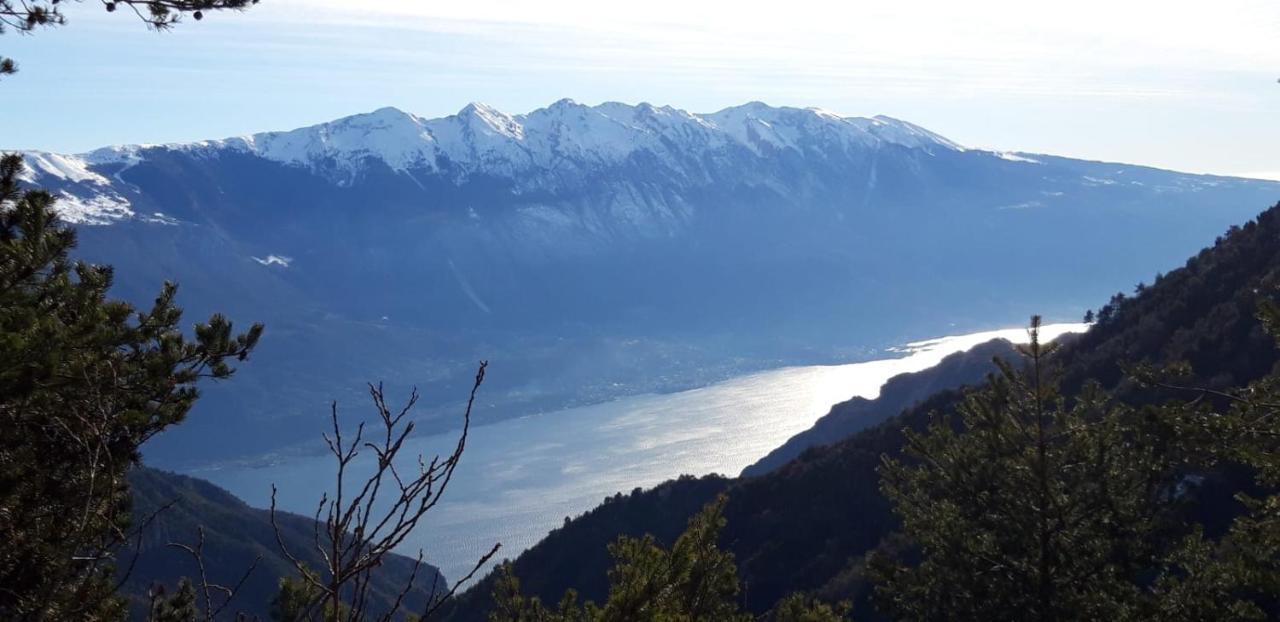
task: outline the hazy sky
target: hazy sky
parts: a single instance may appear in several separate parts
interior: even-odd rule
[[[510,112],[526,112],[566,96],[590,105],[604,101],[652,102],[704,113],[755,99],[776,105],[818,106],[846,115],[886,114],[915,122],[968,146],[1039,152],[1154,165],[1187,171],[1280,176],[1280,1],[1088,0],[1058,3],[911,1],[874,2],[647,0],[641,3],[577,0],[266,0],[243,15],[216,13],[167,33],[152,33],[123,11],[108,15],[95,3],[67,4],[68,26],[30,36],[0,35],[0,54],[17,58],[21,72],[0,82],[0,147],[79,151],[114,143],[187,141],[301,126],[390,105],[427,117],[451,114],[473,100]]]

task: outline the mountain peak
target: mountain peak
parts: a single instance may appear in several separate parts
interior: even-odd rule
[[[393,106],[384,106],[363,115],[355,115],[358,116],[365,116],[370,118],[385,119],[394,119],[403,118],[418,119],[415,115],[411,114]]]
[[[486,104],[478,102],[473,102],[466,105],[455,117],[464,123],[468,130],[474,132],[478,131],[487,134],[497,134],[517,141],[523,137],[523,128],[516,118]]]
[[[473,101],[463,107],[457,114],[457,116],[469,116],[479,114],[503,114],[495,108],[483,102]]]

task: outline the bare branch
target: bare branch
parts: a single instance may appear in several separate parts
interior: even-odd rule
[[[456,593],[459,587],[471,580],[478,571],[501,549],[501,543],[496,543],[490,551],[480,558],[470,572],[461,579],[455,582],[447,593],[437,599],[433,593],[429,600],[430,604],[420,619],[425,620],[432,616],[444,603]]]
[[[484,379],[487,362],[480,362],[466,405],[461,429],[451,453],[435,456],[428,462],[419,454],[416,473],[404,473],[395,465],[416,425],[408,418],[420,397],[415,388],[400,408],[389,407],[383,384],[368,384],[368,390],[381,430],[366,441],[364,422],[357,425],[353,439],[344,438],[335,403],[330,407],[330,430],[322,435],[336,468],[333,497],[323,494],[315,512],[314,543],[324,567],[318,576],[286,548],[275,517],[277,491],[273,485],[271,511],[279,545],[286,557],[317,591],[306,609],[322,608],[333,619],[361,620],[367,618],[373,574],[408,537],[426,514],[440,502],[464,453],[477,393]],[[420,550],[404,586],[400,589],[388,612],[379,612],[380,619],[389,620],[404,607],[405,600],[412,593],[425,558]],[[501,546],[497,545],[479,560],[471,572],[442,596],[435,594],[439,576],[436,572],[426,606],[432,613],[490,560]],[[364,448],[373,453],[372,472],[361,481],[348,481],[352,466]]]

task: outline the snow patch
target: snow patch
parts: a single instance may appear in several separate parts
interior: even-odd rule
[[[266,266],[276,265],[285,268],[289,268],[293,260],[291,257],[284,256],[280,255],[270,254],[265,258],[261,258],[254,256],[250,258],[261,265]]]
[[[180,224],[178,220],[161,212],[156,212],[151,215],[141,215],[137,218],[143,222],[153,224],[157,224],[169,226],[176,226]]]
[[[74,224],[87,225],[105,225],[131,218],[134,214],[129,202],[116,194],[109,192],[85,198],[62,191],[54,205],[54,209],[63,221]]]
[[[991,152],[997,157],[1004,160],[1019,162],[1038,164],[1044,164],[1039,160],[1020,155],[1014,152]]]

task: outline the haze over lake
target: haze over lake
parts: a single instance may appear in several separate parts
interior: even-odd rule
[[[938,338],[911,343],[886,353],[894,358],[840,365],[792,367],[751,374],[702,388],[670,394],[633,396],[610,402],[511,419],[472,429],[461,464],[444,500],[402,548],[407,555],[423,547],[429,560],[451,580],[463,576],[480,556],[498,541],[504,546],[499,557],[515,557],[569,517],[591,509],[612,494],[654,485],[680,475],[735,474],[810,425],[834,404],[856,396],[874,399],[888,378],[934,366],[946,356],[996,338],[1025,342],[1026,330],[1017,328]],[[264,467],[247,466],[195,472],[258,507],[269,506],[271,483],[278,485],[281,508],[311,516],[321,493],[331,487],[333,465],[327,457],[303,457]],[[405,455],[447,453],[457,439],[453,433],[413,439]],[[1055,324],[1041,327],[1044,340],[1085,329],[1085,324]]]

